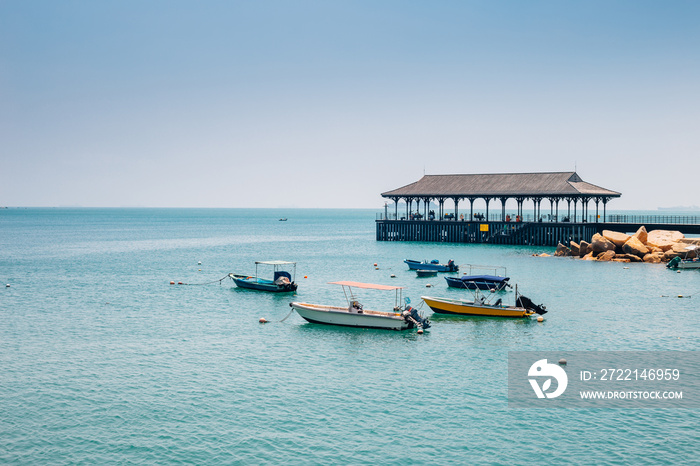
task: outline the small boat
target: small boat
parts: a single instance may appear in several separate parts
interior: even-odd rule
[[[419,269],[415,271],[418,277],[429,277],[438,275],[436,270],[423,270]]]
[[[510,278],[506,276],[507,272],[505,267],[493,266],[468,265],[469,269],[462,277],[445,277],[448,286],[456,288],[477,289],[495,291],[500,291],[510,286],[508,282]],[[478,271],[485,271],[492,272],[492,274],[477,274]]]
[[[672,269],[700,269],[700,259],[697,253],[698,245],[690,245],[685,248],[687,251],[684,258],[678,257],[673,258],[669,262],[666,267]],[[692,252],[695,257],[692,258],[689,256]]]
[[[530,299],[525,296],[518,294],[516,289],[516,297],[514,305],[509,305],[503,304],[502,298],[498,298],[495,302],[491,302],[496,295],[492,295],[486,298],[478,289],[474,291],[474,300],[469,300],[453,299],[445,298],[422,296],[423,301],[436,313],[441,314],[463,315],[474,316],[486,316],[520,318],[529,317],[536,313],[541,315],[546,313],[546,307],[542,305],[536,305]]]
[[[296,263],[293,262],[275,260],[273,261],[255,261],[256,271],[255,276],[243,275],[230,273],[229,276],[236,284],[239,288],[252,289],[261,291],[278,292],[292,292],[297,290],[297,284],[295,283]],[[273,279],[268,279],[258,277],[258,265],[269,265],[273,267]],[[293,266],[293,274],[283,269],[288,269],[290,265]]]
[[[339,281],[328,283],[342,286],[347,302],[347,307],[335,306],[297,302],[290,303],[290,307],[296,310],[301,317],[312,323],[353,327],[400,330],[418,328],[419,332],[430,327],[430,321],[419,314],[417,310],[408,305],[410,301],[407,297],[403,303],[401,300],[403,287],[371,284],[349,281]],[[388,291],[395,291],[396,295],[394,308],[390,312],[365,309],[354,296],[352,288]]]
[[[289,219],[285,218],[280,218],[279,221],[286,221]]]
[[[408,265],[410,270],[433,270],[439,272],[454,272],[459,270],[459,266],[455,264],[453,260],[449,260],[447,264],[440,264],[438,260],[427,261],[423,261],[423,262],[407,259],[404,262]]]

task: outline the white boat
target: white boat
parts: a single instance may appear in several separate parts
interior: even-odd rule
[[[340,281],[328,283],[342,286],[347,302],[347,307],[295,302],[289,304],[303,318],[309,322],[322,324],[355,327],[400,330],[418,328],[419,332],[430,327],[430,320],[423,317],[413,308],[407,304],[411,301],[407,299],[402,304],[402,287],[372,284],[349,281]],[[395,291],[396,295],[394,309],[389,312],[364,309],[363,305],[358,302],[353,293],[353,288],[387,291]]]
[[[685,248],[687,251],[684,258],[676,257],[671,260],[667,265],[667,268],[676,269],[700,269],[700,259],[697,253],[698,245],[690,245]],[[696,257],[688,257],[693,254]]]

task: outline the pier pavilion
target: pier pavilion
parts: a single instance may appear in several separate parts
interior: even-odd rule
[[[383,193],[382,197],[393,200],[395,204],[395,215],[398,219],[398,202],[403,199],[406,204],[406,219],[410,218],[414,203],[419,218],[428,218],[427,208],[431,201],[436,201],[439,206],[437,220],[446,217],[459,218],[459,202],[467,199],[470,203],[469,221],[474,219],[474,200],[483,199],[486,205],[485,220],[489,219],[489,204],[495,200],[501,200],[501,218],[506,219],[506,201],[513,198],[517,203],[517,215],[523,217],[524,202],[528,200],[532,201],[534,218],[541,218],[541,202],[548,199],[550,206],[550,218],[559,218],[559,202],[567,201],[567,217],[572,223],[577,221],[577,204],[581,204],[581,218],[585,219],[588,215],[589,203],[593,201],[596,207],[596,220],[599,216],[599,207],[602,202],[604,219],[607,204],[610,199],[620,197],[620,193],[593,185],[582,180],[576,172],[552,172],[548,173],[486,174],[444,175],[425,175],[418,181],[397,189]],[[444,207],[445,200],[452,200],[454,207],[453,217],[446,213]],[[420,215],[420,205],[423,201],[424,213]],[[571,208],[573,202],[573,215]]]
[[[605,222],[607,204],[611,199],[621,197],[620,193],[583,181],[576,172],[546,172],[538,173],[427,175],[416,182],[381,194],[385,198],[392,200],[395,204],[393,215],[386,204],[384,215],[377,219],[377,240],[476,242],[491,242],[501,244],[535,244],[548,245],[592,235],[599,229],[589,223]],[[506,214],[506,202],[511,199],[517,203],[517,212],[513,218]],[[474,214],[474,202],[481,199],[485,204],[485,214]],[[492,201],[500,201],[500,213],[493,214],[489,209]],[[542,200],[549,201],[549,214],[542,215]],[[532,202],[532,217],[524,212],[526,200]],[[460,203],[469,201],[468,213],[460,211]],[[450,201],[455,209],[448,213],[445,208],[445,201]],[[590,219],[589,208],[592,201],[595,205],[595,216]],[[560,215],[561,202],[566,202],[566,215]],[[399,212],[399,201],[405,201],[405,212]],[[437,205],[437,213],[430,209],[431,201]],[[602,221],[600,213],[602,206]]]

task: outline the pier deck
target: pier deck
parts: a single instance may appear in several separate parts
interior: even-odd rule
[[[629,233],[634,233],[642,224],[649,231],[657,229],[674,230],[693,235],[700,234],[700,218],[688,217],[677,223],[664,223],[649,217],[646,222],[636,222],[624,221],[599,223],[579,222],[526,222],[435,220],[389,220],[382,218],[376,219],[376,241],[409,241],[498,244],[509,245],[555,246],[559,243],[567,245],[571,242],[590,241],[593,234],[608,230]]]

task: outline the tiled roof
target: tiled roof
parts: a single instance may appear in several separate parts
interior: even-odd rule
[[[529,197],[533,196],[542,197],[552,196],[563,197],[571,196],[576,197],[620,197],[621,193],[602,188],[583,181],[576,172],[554,172],[548,173],[475,174],[435,175],[425,175],[419,180],[406,186],[380,194],[386,198],[399,197],[490,197],[494,198],[503,197]]]

